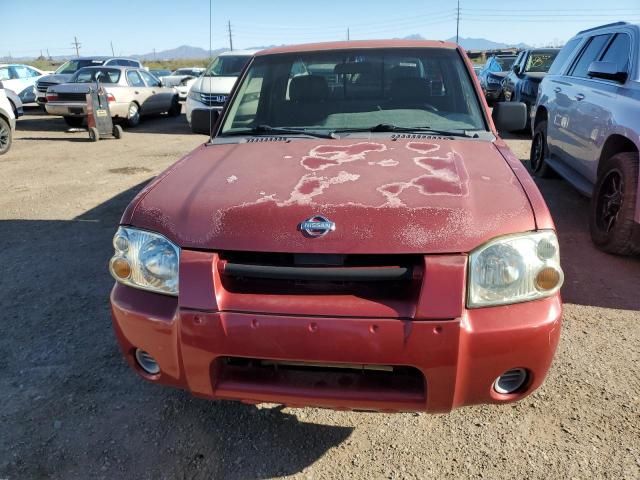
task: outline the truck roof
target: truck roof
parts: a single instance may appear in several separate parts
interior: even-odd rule
[[[395,40],[370,40],[348,41],[314,43],[277,47],[266,49],[256,53],[256,56],[261,56],[277,54],[308,52],[334,50],[367,49],[394,48],[436,48],[457,49],[457,44],[443,41],[419,40]]]

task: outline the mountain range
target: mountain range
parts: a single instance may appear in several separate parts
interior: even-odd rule
[[[123,56],[139,59],[143,61],[186,59],[205,59],[211,56],[214,57],[223,52],[230,50],[227,48],[218,48],[211,51],[198,47],[183,45],[176,48],[159,51],[140,54],[124,55]],[[527,48],[528,44],[520,43],[513,45],[497,42],[482,38],[470,38],[460,37],[459,42],[462,47],[467,50],[487,50],[504,48],[508,47]],[[412,34],[402,38],[410,40],[422,40],[425,38],[419,34]],[[15,62],[32,60],[32,58],[6,58],[1,60]],[[66,60],[73,57],[72,55],[64,56],[54,56],[53,60]],[[271,46],[261,46],[251,47],[251,49],[262,49],[272,47]],[[445,41],[455,42],[455,37],[451,37]]]

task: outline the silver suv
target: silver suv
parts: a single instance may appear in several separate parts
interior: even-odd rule
[[[540,177],[549,176],[554,171],[591,199],[590,229],[593,242],[604,251],[625,255],[640,254],[640,197],[639,193],[640,105],[640,26],[619,22],[579,32],[568,42],[558,55],[540,86],[536,103],[531,113],[533,136],[530,159],[533,172]]]

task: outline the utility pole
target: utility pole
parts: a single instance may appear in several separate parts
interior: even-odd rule
[[[228,30],[229,40],[230,50],[234,50],[233,49],[232,32],[230,20],[228,22]]]
[[[156,60],[156,48],[153,48],[153,56],[155,62]]]
[[[347,41],[351,40],[350,39],[350,30],[348,26],[347,31]]]
[[[457,0],[457,8],[456,27],[456,44],[460,43],[459,42],[459,32],[460,12],[460,2],[461,1]]]
[[[113,44],[113,43],[114,42],[110,41],[111,50],[112,52],[112,56],[116,57],[115,56],[114,49]]]
[[[72,44],[75,48],[76,50],[76,54],[78,58],[79,56],[79,49],[82,43],[78,42],[77,37],[74,36],[74,42],[72,42]]]
[[[48,49],[46,49],[47,55],[48,60],[51,60],[51,57]]]

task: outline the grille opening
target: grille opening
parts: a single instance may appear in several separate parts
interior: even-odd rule
[[[233,357],[221,357],[215,363],[213,371],[214,382],[219,394],[224,394],[225,391],[257,393],[268,391],[277,396],[309,396],[328,399],[335,398],[356,400],[361,399],[365,408],[368,401],[395,401],[410,404],[424,404],[426,397],[425,378],[418,369],[408,366],[353,364],[334,364],[310,362],[286,361]]]
[[[356,295],[363,298],[411,301],[416,299],[419,292],[422,274],[421,265],[421,257],[412,255],[350,255],[271,253],[247,252],[224,252],[219,255],[221,261],[219,267],[224,288],[233,293],[307,295],[315,293],[328,294]]]

